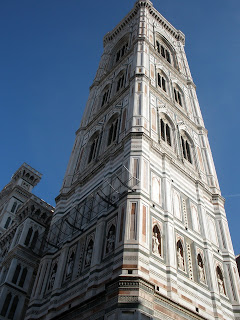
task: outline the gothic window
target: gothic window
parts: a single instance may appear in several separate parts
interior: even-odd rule
[[[165,46],[160,43],[158,42],[160,41],[156,41],[156,48],[158,53],[171,64],[171,56],[170,51],[165,47],[167,46]]]
[[[126,52],[128,47],[128,43],[126,43],[117,51],[116,56],[116,63],[124,56]]]
[[[153,229],[152,242],[152,252],[156,254],[159,254],[161,257],[161,234],[159,229],[157,225],[154,225]]]
[[[19,263],[16,267],[12,280],[12,283],[16,284],[18,280],[21,270],[22,269],[20,264]]]
[[[88,163],[89,163],[96,158],[97,154],[97,150],[99,142],[99,135],[94,135],[94,137],[90,139],[90,150],[89,154]]]
[[[5,299],[1,312],[1,316],[5,317],[7,313],[8,309],[12,299],[12,294],[10,293],[8,293]]]
[[[172,145],[171,138],[171,131],[170,127],[168,123],[162,119],[160,121],[161,138],[164,142],[165,140],[170,147]]]
[[[160,73],[157,74],[158,79],[157,77],[157,83],[160,88],[166,92],[167,92],[166,82],[166,78]]]
[[[13,214],[15,212],[17,205],[17,201],[15,201],[12,206],[11,211]]]
[[[224,283],[223,274],[219,266],[217,266],[216,270],[217,278],[219,293],[225,295],[226,295],[225,287]]]
[[[175,102],[176,102],[181,106],[183,106],[182,101],[182,95],[180,91],[178,89],[174,88],[174,98]]]
[[[31,243],[31,249],[34,249],[36,245],[38,238],[39,234],[37,229],[34,233]]]
[[[115,141],[117,137],[118,123],[118,118],[115,119],[115,120],[111,122],[111,124],[109,128],[108,136],[108,140],[107,144],[108,146]]]
[[[93,240],[91,239],[88,244],[86,252],[85,263],[85,267],[86,267],[90,266],[92,258],[93,248],[93,244],[94,246]]]
[[[187,139],[182,136],[181,137],[181,143],[182,147],[183,157],[191,163],[192,163],[191,149],[191,145],[189,143]]]
[[[19,298],[16,296],[15,296],[12,303],[8,316],[8,319],[12,319],[10,320],[14,319],[15,312],[19,301]]]
[[[197,256],[197,261],[198,271],[199,279],[201,282],[205,282],[205,279],[204,268],[202,256],[199,253]]]
[[[25,280],[26,278],[27,272],[28,272],[26,267],[25,267],[22,272],[18,285],[21,287],[25,286],[24,285]]]
[[[115,245],[116,229],[117,228],[113,225],[112,225],[109,230],[107,235],[106,252],[107,254],[113,252]]]
[[[107,102],[109,98],[110,94],[110,88],[109,88],[105,90],[103,94],[102,99],[101,107],[105,105]]]
[[[184,270],[185,270],[184,254],[183,247],[181,240],[178,240],[177,245],[177,264],[179,269]]]
[[[29,245],[31,237],[32,237],[33,230],[32,227],[30,227],[27,234],[24,244],[27,246]]]
[[[118,78],[117,83],[116,92],[117,92],[122,88],[124,87],[124,78],[125,80],[124,74],[120,74],[122,75]]]
[[[8,217],[4,226],[4,227],[6,230],[9,226],[11,221],[11,217]]]

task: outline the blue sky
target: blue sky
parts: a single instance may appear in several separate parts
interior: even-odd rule
[[[42,180],[33,192],[54,206],[54,198],[58,195],[74,141],[75,132],[78,128],[92,82],[103,50],[102,43],[103,36],[115,26],[133,7],[135,0],[110,1],[50,0],[8,0],[0,2],[0,37],[1,41],[0,60],[1,151],[0,164],[1,169],[0,190],[10,180],[11,176],[22,163],[26,162],[43,174]],[[156,0],[152,3],[162,15],[186,36],[186,52],[195,84],[206,128],[208,129],[210,143],[222,193],[226,200],[226,210],[235,252],[240,254],[239,228],[240,224],[239,118],[240,92],[239,84],[240,16],[240,0],[221,0],[205,1],[180,0],[164,1]]]

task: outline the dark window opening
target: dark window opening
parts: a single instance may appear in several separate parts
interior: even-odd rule
[[[1,316],[5,317],[9,306],[12,298],[12,294],[10,293],[9,292],[5,299],[1,312]]]
[[[26,238],[24,243],[27,247],[28,246],[33,232],[32,226],[31,228],[29,228]]]
[[[90,149],[89,157],[88,162],[89,163],[94,159],[96,158],[97,150],[98,142],[98,138],[100,137],[96,137],[92,142]]]
[[[159,88],[160,86],[166,93],[166,82],[165,78],[158,73],[158,79],[157,80]]]
[[[19,263],[16,268],[12,279],[12,283],[16,284],[21,270],[21,266]]]
[[[8,315],[8,319],[11,319],[12,320],[14,317],[15,312],[19,301],[19,299],[16,295],[13,300],[11,308]]]
[[[105,93],[103,95],[102,102],[101,106],[102,106],[107,103],[109,95],[109,90],[105,91]]]
[[[111,123],[111,125],[109,129],[108,140],[108,144],[106,145],[109,145],[116,140],[117,136],[118,123],[118,119],[115,120],[115,121]]]
[[[21,277],[18,284],[21,288],[22,286],[23,288],[24,284],[26,278],[27,272],[27,268],[24,268],[22,272]]]
[[[165,47],[161,45],[157,40],[156,42],[156,49],[159,54],[171,64],[171,56],[169,50],[165,49]]]
[[[161,122],[160,120],[161,124],[161,137],[165,142],[165,124],[161,118]]]
[[[125,43],[121,49],[117,51],[116,56],[116,62],[117,62],[124,56],[126,52],[128,47],[128,43],[126,43],[126,45]]]
[[[9,227],[11,220],[11,219],[12,218],[8,217],[6,222],[4,226],[5,230],[6,229]]]
[[[123,89],[124,83],[124,75],[123,75],[118,79],[117,83],[117,87],[116,91],[118,92],[122,87]]]
[[[182,106],[182,96],[180,92],[174,88],[174,98],[177,103],[181,106]]]
[[[169,146],[171,146],[171,139],[170,126],[169,128],[168,124],[166,124],[166,138],[168,139],[166,139]]]
[[[17,206],[17,202],[15,201],[13,204],[12,209],[11,207],[11,212],[14,213]]]
[[[171,131],[170,126],[161,119],[160,121],[161,135],[161,139],[167,142],[167,143],[170,147],[172,145],[171,140]]]
[[[183,140],[185,139],[181,136],[181,140],[183,155],[183,157],[191,163],[192,163],[191,150],[190,146],[187,140]]]
[[[38,234],[39,236],[38,231],[39,230],[36,230],[33,237],[31,244],[31,249],[34,249],[37,241],[38,239]]]

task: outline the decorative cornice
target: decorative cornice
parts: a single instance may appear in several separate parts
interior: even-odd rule
[[[143,7],[147,8],[152,17],[156,19],[156,21],[164,27],[177,41],[181,41],[184,45],[185,43],[185,36],[181,31],[176,29],[158,12],[153,6],[152,2],[148,0],[138,0],[135,4],[134,8],[130,11],[128,15],[111,31],[107,33],[104,37],[103,42],[104,47],[108,42],[113,40],[130,21],[135,17],[139,9]]]

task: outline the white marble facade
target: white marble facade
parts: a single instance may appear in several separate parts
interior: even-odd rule
[[[239,319],[239,279],[235,276],[236,265],[224,209],[224,200],[221,195],[205,127],[184,49],[185,36],[156,11],[149,0],[138,0],[129,14],[110,32],[104,37],[104,51],[95,77],[69,162],[48,235],[44,255],[41,259],[25,319],[144,319]]]

